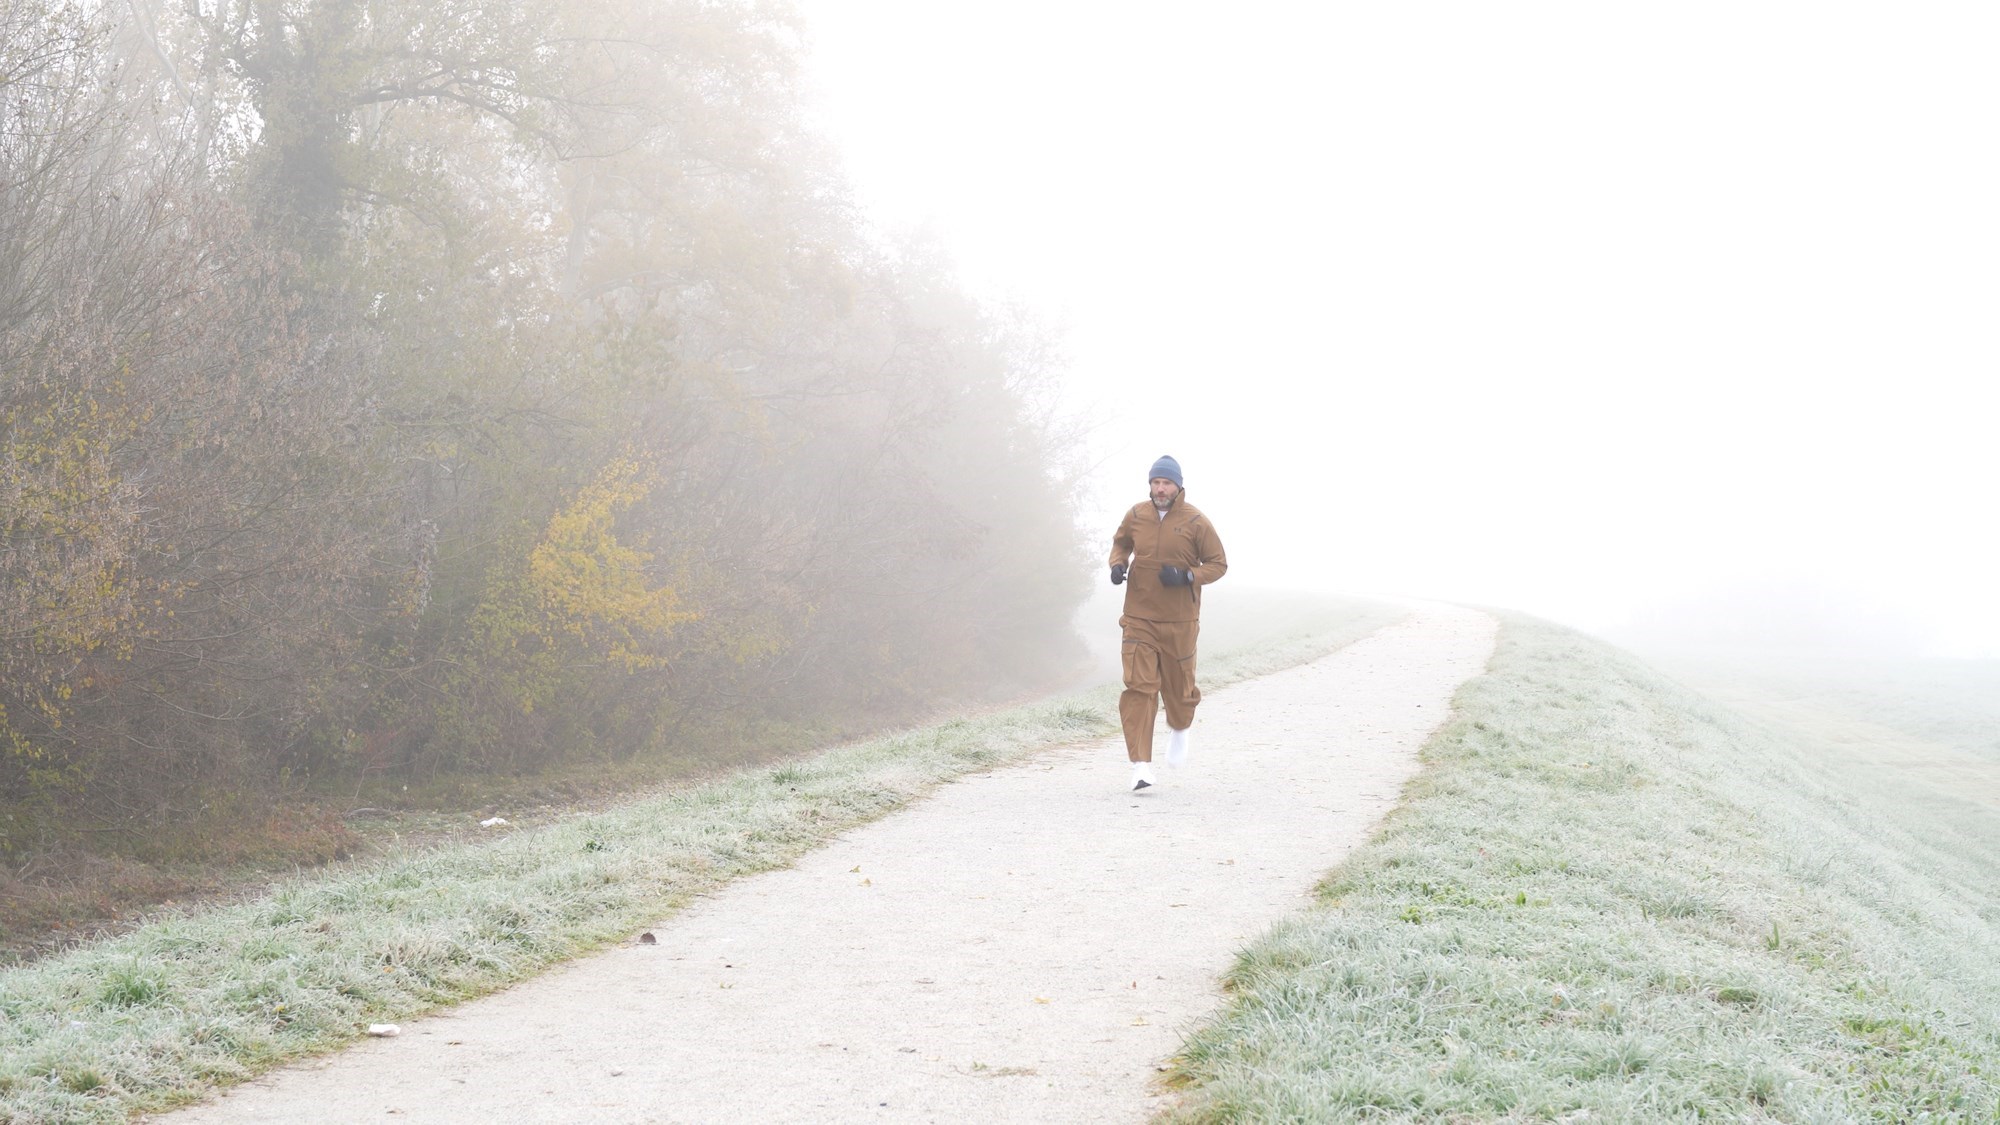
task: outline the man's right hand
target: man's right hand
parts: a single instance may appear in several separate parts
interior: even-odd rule
[[[1128,573],[1128,564],[1121,563],[1110,566],[1110,580],[1113,585],[1123,584],[1126,580]]]

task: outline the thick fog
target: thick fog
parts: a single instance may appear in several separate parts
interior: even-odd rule
[[[844,152],[862,202],[892,239],[916,231],[940,244],[987,297],[1016,301],[1065,332],[1064,406],[1090,422],[1087,521],[1108,529],[1162,451],[1181,459],[1192,498],[1224,531],[1236,582],[1411,593],[1515,607],[1614,635],[1703,633],[1727,639],[1962,655],[2000,655],[1995,416],[2000,77],[1988,58],[2000,20],[1982,4],[1906,7],[1751,4],[1138,5],[1082,0],[946,6],[919,0],[809,0],[804,5],[819,123]]]

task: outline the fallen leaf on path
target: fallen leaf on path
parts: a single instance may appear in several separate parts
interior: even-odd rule
[[[1051,1003],[1051,999],[1039,996],[1034,998],[1034,1002],[1041,1004],[1047,1004]]]
[[[638,939],[638,943],[646,945],[652,945],[657,944],[657,939],[653,933],[649,932],[643,932]]]

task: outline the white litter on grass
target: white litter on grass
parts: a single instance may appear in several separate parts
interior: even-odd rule
[[[479,822],[481,827],[487,827],[506,826],[510,822],[501,817],[495,816]]]
[[[397,1037],[400,1033],[399,1025],[392,1024],[371,1024],[367,1030],[367,1035],[375,1037]]]

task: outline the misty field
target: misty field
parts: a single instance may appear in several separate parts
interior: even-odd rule
[[[1683,674],[1706,692],[1731,690],[1730,699],[1747,698],[1751,689],[1766,700],[1788,700],[1853,721],[1885,727],[1931,744],[1956,748],[2000,765],[2000,660],[1874,659],[1825,657],[1805,662],[1691,661]],[[1679,662],[1668,666],[1669,670],[1683,675]]]
[[[1227,979],[1233,998],[1224,1016],[1190,1036],[1177,1077],[1189,1093],[1177,1121],[1434,1120],[1993,1120],[2000,1103],[2000,812],[1974,795],[1955,795],[1902,765],[1851,751],[1829,711],[1744,714],[1691,691],[1619,651],[1556,626],[1510,618],[1488,674],[1461,689],[1454,719],[1426,748],[1426,767],[1381,835],[1322,884],[1318,906],[1284,922],[1243,953]],[[1939,710],[1972,739],[2000,735],[2000,723],[1980,727],[1976,692]],[[1913,716],[1942,692],[1933,676],[1914,703],[1889,699],[1876,680],[1872,714]],[[1829,700],[1856,698],[1838,683],[1814,681]]]
[[[211,910],[168,912],[135,931],[0,973],[0,1120],[17,1123],[121,1120],[130,1110],[175,1105],[284,1061],[351,1042],[369,1022],[396,1020],[493,990],[563,960],[626,937],[731,878],[781,866],[842,831],[891,812],[955,775],[1012,760],[1043,746],[1116,732],[1114,685],[836,749],[777,767],[751,771],[476,845],[409,852],[347,872],[300,877],[252,901]],[[1260,643],[1207,661],[1204,681],[1216,687],[1317,658],[1402,615],[1379,603],[1343,602],[1301,608],[1312,630],[1260,633]]]

